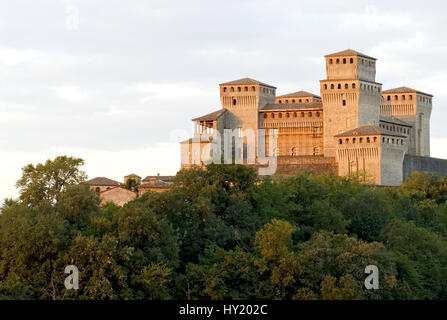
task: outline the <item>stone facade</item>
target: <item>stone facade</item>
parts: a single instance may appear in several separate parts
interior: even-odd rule
[[[195,126],[194,137],[181,143],[182,168],[186,168],[211,161],[228,163],[232,160],[257,167],[260,175],[267,159],[276,159],[273,173],[292,174],[301,171],[357,176],[379,185],[399,185],[405,177],[403,165],[405,155],[430,157],[430,119],[432,104],[432,95],[406,87],[382,91],[382,84],[375,81],[377,59],[349,49],[325,56],[326,68],[326,79],[320,81],[320,96],[304,91],[276,96],[276,87],[248,78],[219,84],[222,109],[201,117],[193,119]]]

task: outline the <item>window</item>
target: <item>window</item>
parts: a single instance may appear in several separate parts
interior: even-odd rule
[[[346,90],[347,88],[348,90],[349,86],[346,82],[345,87]]]
[[[230,92],[234,92],[234,87],[231,87],[230,90]]]
[[[238,92],[241,92],[241,87],[238,87]]]
[[[334,89],[334,84],[331,84],[331,89]]]
[[[297,113],[295,111],[294,113],[294,117],[296,118],[297,117]]]
[[[297,148],[296,147],[292,147],[291,151],[291,155],[294,156],[298,155],[297,154]]]
[[[309,112],[308,115],[308,117],[312,117],[312,112]]]
[[[282,113],[279,113],[279,118],[282,118]]]
[[[286,117],[289,118],[290,116],[290,114],[288,113],[286,113]]]
[[[338,84],[337,88],[340,89],[341,89],[341,84]]]
[[[359,138],[359,143],[362,143],[363,142],[363,138],[361,138],[363,137]]]
[[[253,92],[257,90],[256,89],[255,86],[253,86],[251,87]]]
[[[357,143],[356,142],[356,138],[353,138],[352,141],[353,144]]]
[[[374,142],[377,142],[377,137],[374,137]]]
[[[303,112],[301,112],[301,117],[305,118],[303,117],[305,117],[305,113]]]
[[[353,58],[350,58],[350,63],[353,64]]]
[[[370,143],[370,137],[367,137],[366,140],[367,143]]]
[[[388,95],[387,97],[387,101],[390,101],[391,100],[391,96]]]
[[[342,103],[343,106],[346,106],[346,100],[343,100]]]
[[[397,102],[398,99],[398,96],[396,95],[395,94],[394,98]]]
[[[267,118],[267,114],[264,114],[264,118]]]
[[[343,64],[346,64],[346,58],[343,58]]]
[[[99,195],[100,193],[100,187],[96,187],[95,190],[96,195]]]
[[[294,100],[293,98],[292,103],[295,103],[295,99]]]
[[[339,139],[339,144],[342,144],[342,139]]]
[[[306,102],[309,102],[309,99],[306,99]]]
[[[412,100],[413,100],[413,96],[411,95],[409,95],[409,99]]]
[[[402,100],[406,100],[406,99],[405,95],[402,95]]]
[[[316,117],[320,117],[320,112],[316,112]]]
[[[352,83],[352,89],[355,89],[356,88],[356,84],[354,83]]]
[[[339,64],[340,61],[337,57],[336,62],[336,64]]]
[[[318,147],[314,147],[313,150],[313,154],[314,156],[318,155],[319,151],[319,148]]]
[[[271,115],[271,118],[275,118],[275,114],[273,112]]]
[[[225,86],[223,89],[223,92],[226,92],[227,90],[227,88]]]
[[[235,98],[233,98],[232,101],[233,106],[235,106],[237,102]]]
[[[327,89],[328,88],[326,83],[325,85],[324,83],[324,89]]]
[[[346,138],[345,142],[346,140],[346,144],[349,144],[349,138]]]
[[[247,92],[248,91],[248,87],[246,87],[243,89]]]
[[[333,59],[329,59],[329,64],[333,64]]]
[[[287,100],[285,100],[285,103],[289,103],[289,101]]]

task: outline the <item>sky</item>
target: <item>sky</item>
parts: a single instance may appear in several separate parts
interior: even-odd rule
[[[58,155],[68,155],[82,158],[86,162],[84,169],[90,178],[105,176],[121,182],[126,174],[151,175],[174,175],[180,166],[180,148],[178,142],[192,136],[192,118],[221,109],[218,84],[245,77],[250,77],[277,87],[277,95],[303,90],[319,94],[319,81],[325,78],[324,55],[350,48],[377,58],[376,81],[383,84],[383,90],[405,85],[434,95],[431,122],[431,153],[432,157],[447,158],[447,109],[447,43],[445,14],[447,5],[444,1],[306,1],[228,0],[224,1],[78,0],[16,0],[0,2],[0,199],[18,196],[14,183],[21,177],[21,168],[30,163],[43,162]]]

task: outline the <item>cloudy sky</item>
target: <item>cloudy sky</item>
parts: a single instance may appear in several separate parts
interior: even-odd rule
[[[134,172],[142,176],[156,174],[175,174],[181,164],[178,141],[191,134],[191,118],[220,109],[217,84],[247,76],[278,87],[278,94],[304,90],[319,94],[319,80],[325,79],[323,55],[350,48],[378,58],[376,79],[386,89],[405,85],[434,95],[431,123],[432,156],[447,158],[447,109],[447,45],[445,12],[447,5],[442,1],[302,1],[228,0],[224,1],[76,0],[16,0],[0,2],[0,198],[16,197],[15,181],[20,177],[22,167],[29,163],[37,163],[61,154],[73,155],[85,159],[88,177],[105,176],[121,181],[124,175]]]

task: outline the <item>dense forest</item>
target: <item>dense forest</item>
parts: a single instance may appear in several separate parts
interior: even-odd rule
[[[447,179],[415,172],[401,187],[378,187],[358,182],[353,178],[318,176],[308,174],[259,180],[254,170],[241,165],[211,165],[178,171],[171,190],[161,193],[149,192],[122,207],[108,203],[100,208],[98,198],[85,182],[86,176],[82,169],[83,159],[61,156],[43,163],[24,167],[22,176],[17,183],[20,195],[18,199],[5,199],[1,207],[0,224],[0,299],[447,299]],[[365,266],[378,265],[380,273],[380,287],[377,291],[364,289]],[[79,273],[79,290],[68,290],[64,288],[65,265],[77,265]]]

